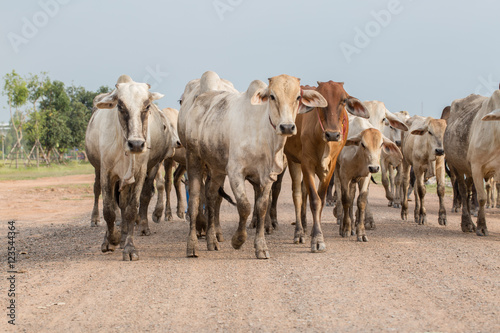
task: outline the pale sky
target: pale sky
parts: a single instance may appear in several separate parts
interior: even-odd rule
[[[207,0],[149,1],[42,0],[38,1],[1,1],[0,8],[1,44],[0,73],[2,77],[13,69],[22,75],[47,71],[52,79],[63,81],[67,86],[72,83],[94,90],[103,85],[113,86],[120,74],[129,74],[135,81],[151,83],[153,89],[166,95],[159,102],[161,107],[179,107],[177,102],[187,82],[210,69],[232,82],[242,92],[254,78],[266,81],[268,77],[285,73],[302,78],[302,84],[315,85],[316,81],[344,81],[347,93],[362,100],[381,100],[391,112],[406,110],[413,114],[422,114],[428,116],[439,117],[443,108],[454,100],[475,92],[489,97],[500,81],[500,42],[497,37],[500,30],[500,1],[490,0],[432,0],[335,1],[329,0]],[[0,96],[0,122],[8,122],[9,116],[5,96]]]

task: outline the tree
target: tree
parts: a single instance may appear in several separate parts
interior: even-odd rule
[[[25,121],[25,113],[19,109],[26,104],[29,94],[26,82],[22,77],[13,70],[12,72],[5,75],[4,78],[4,86],[2,94],[8,97],[9,110],[11,118],[11,125],[15,132],[16,136],[16,142],[9,154],[8,159],[14,151],[16,154],[16,168],[18,168],[18,161],[19,153],[24,154],[24,152],[21,141],[23,137],[23,124]],[[14,106],[15,112],[11,111]]]

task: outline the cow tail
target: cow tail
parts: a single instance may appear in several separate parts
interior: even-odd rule
[[[236,206],[236,204],[230,196],[224,191],[223,187],[219,187],[219,188],[218,192],[221,197],[228,201],[231,205]]]

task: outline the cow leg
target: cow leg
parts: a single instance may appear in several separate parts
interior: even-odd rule
[[[496,208],[500,208],[500,181],[497,181],[496,186],[496,196],[497,194],[496,201]],[[500,178],[500,174],[498,177]]]
[[[127,225],[127,232],[123,249],[123,261],[135,261],[139,259],[139,254],[134,243],[134,230],[137,218],[138,218],[138,210],[140,206],[140,202],[141,196],[145,199],[148,197],[145,193],[144,197],[140,194],[145,191],[147,192],[151,192],[151,187],[144,189],[144,176],[142,176],[132,185],[123,190],[120,196],[120,205],[122,212],[122,224]],[[142,229],[140,233],[144,233],[144,229]],[[154,177],[154,174],[150,175]]]
[[[282,182],[285,171],[285,170],[278,176],[277,181],[273,183],[271,191],[271,197],[269,213],[271,221],[272,226],[274,230],[278,230],[277,209],[278,198],[281,191]]]
[[[164,216],[165,221],[171,221],[173,220],[173,216],[171,207],[170,194],[173,182],[173,171],[175,162],[174,162],[172,158],[168,158],[164,160],[164,166],[165,174],[164,185],[166,194],[165,213],[165,218]]]
[[[160,162],[158,169],[158,171],[155,177],[156,188],[157,192],[157,201],[152,215],[152,219],[155,223],[159,223],[161,218],[163,214],[163,210],[165,191],[165,179],[163,176],[163,169],[165,169],[161,167],[163,163]]]
[[[151,235],[151,233],[148,222],[148,217],[147,215],[149,204],[154,193],[154,182],[161,164],[159,163],[148,172],[144,181],[144,185],[140,193],[139,218],[138,229],[139,235],[143,236],[147,236]]]
[[[408,218],[408,189],[410,181],[410,164],[403,160],[403,165],[402,176],[403,180],[402,191],[402,200],[401,215],[401,219],[403,220],[407,220]]]
[[[347,237],[351,236],[352,227],[351,224],[351,217],[349,213],[350,206],[352,205],[353,197],[350,196],[354,192],[351,188],[356,186],[356,185],[347,180],[343,180],[340,190],[341,192],[341,198],[343,210],[343,217],[341,226],[339,228],[339,233],[341,237]]]
[[[202,181],[201,185],[199,201],[198,212],[196,220],[196,225],[197,233],[199,238],[205,236],[208,222],[206,216],[206,209],[205,211],[206,203],[206,182],[207,176],[201,178],[206,180]]]
[[[343,216],[343,209],[342,200],[340,199],[342,195],[342,185],[339,174],[338,167],[337,165],[337,169],[334,173],[334,177],[335,193],[337,197],[333,211],[334,217],[338,218],[337,219],[337,225],[342,226]],[[340,229],[342,228],[341,226]]]
[[[101,178],[102,189],[103,203],[103,217],[106,222],[107,226],[107,230],[105,234],[104,240],[101,246],[101,251],[104,252],[114,251],[116,246],[120,243],[120,233],[115,227],[115,221],[116,219],[114,190],[115,182],[112,182],[107,176],[106,179]]]
[[[190,229],[187,244],[187,257],[198,257],[197,249],[198,245],[197,228],[197,217],[199,213],[200,197],[200,193],[202,185],[202,172],[203,164],[201,160],[195,157],[187,151],[188,175],[189,183],[188,181],[189,193],[188,214],[190,222]]]
[[[206,183],[206,210],[208,213],[208,222],[206,232],[207,247],[208,251],[219,250],[219,245],[216,234],[215,230],[216,208],[220,203],[218,189],[222,186],[224,181],[225,175],[211,173],[209,178],[207,176]]]
[[[356,184],[358,183],[351,182],[349,189],[349,196],[352,200],[349,206],[349,215],[351,223],[351,236],[355,236],[356,225],[356,221],[354,218],[354,213],[353,215],[354,207],[354,200],[356,196]]]
[[[218,194],[218,190],[217,188],[217,193],[215,205],[214,210],[215,217],[214,222],[216,237],[218,242],[224,242],[224,238],[222,232],[222,230],[220,224],[220,209],[223,199],[223,197]],[[222,185],[220,186],[222,186],[224,182],[225,176],[223,176],[222,181],[221,179]]]
[[[333,206],[334,204],[333,188],[335,181],[333,176],[329,183],[327,191],[326,202],[326,206]]]
[[[91,217],[91,227],[97,227],[100,221],[99,212],[99,197],[101,193],[100,174],[100,170],[97,168],[95,168],[95,180],[93,189],[94,195],[94,203],[92,212]]]
[[[238,228],[232,238],[232,244],[233,248],[238,249],[244,244],[247,238],[246,225],[246,221],[250,213],[251,206],[247,198],[245,191],[245,179],[243,175],[237,174],[229,178],[230,184],[237,203],[237,208],[239,215],[239,223]],[[257,225],[258,228],[262,227],[262,230],[264,230],[264,226],[262,222],[260,227],[258,222]]]
[[[477,194],[478,202],[479,206],[477,222],[476,235],[481,236],[488,236],[489,232],[488,233],[485,216],[486,193],[483,182],[483,178],[482,171],[480,166],[476,164],[471,165],[473,179]]]
[[[173,183],[176,194],[177,202],[177,209],[176,213],[178,217],[179,218],[183,220],[185,217],[186,207],[185,203],[187,202],[185,196],[184,191],[181,190],[182,179],[186,171],[186,166],[184,165],[179,164],[176,169],[174,173],[174,176]]]
[[[387,176],[387,172],[391,173],[391,171],[385,160],[381,160],[381,176],[382,182],[385,192],[386,198],[388,201],[388,206],[391,207],[393,206],[393,202],[394,198],[393,197],[393,193],[391,193],[391,188],[393,187],[392,180],[391,181],[389,180],[391,176],[392,175]]]
[[[446,226],[447,224],[446,212],[444,204],[445,190],[445,173],[444,156],[436,156],[436,174],[437,188],[437,192],[439,199],[439,209],[438,224]]]
[[[255,185],[254,188],[256,199],[257,197],[255,211],[256,209],[258,213],[258,217],[257,228],[254,243],[255,254],[258,259],[269,259],[270,255],[265,238],[264,231],[264,220],[266,216],[267,209],[272,183],[270,182],[263,186]]]
[[[257,227],[258,215],[258,214],[255,208],[257,204],[257,199],[255,196],[254,201],[254,209],[252,214],[252,218],[250,224],[249,223],[249,228],[255,229]]]
[[[307,205],[308,193],[307,189],[303,180],[301,182],[301,186],[302,200],[300,217],[303,229],[305,234],[307,234]]]
[[[367,207],[368,188],[370,180],[370,176],[364,178],[359,181],[359,193],[357,202],[358,214],[358,219],[356,229],[357,240],[361,242],[367,242],[368,240],[365,230],[365,211]]]
[[[462,205],[461,203],[462,201],[461,195],[459,189],[459,184],[457,180],[457,178],[453,172],[452,170],[451,172],[450,181],[451,181],[453,189],[453,205],[452,212],[458,212]],[[466,194],[463,195],[467,196]]]
[[[424,182],[425,172],[418,166],[414,166],[415,175],[416,179],[415,188],[415,222],[420,225],[424,225],[426,222],[426,210],[424,206],[424,199],[426,192],[425,184]]]
[[[477,195],[477,190],[474,183],[472,185],[472,196],[470,201],[471,203],[471,209],[470,209],[473,215],[476,217],[478,216],[478,209],[479,205]],[[481,185],[484,186],[484,184]]]
[[[316,188],[314,176],[314,166],[302,162],[302,171],[304,184],[308,190],[308,194],[310,202],[310,207],[313,217],[313,224],[311,234],[311,250],[313,253],[318,252],[322,252],[326,250],[326,246],[323,235],[321,227],[321,220],[322,200],[324,200],[324,196],[320,197]],[[322,195],[326,195],[326,188],[328,184],[324,184],[320,179],[320,187]]]
[[[486,193],[486,208],[490,208],[493,200],[492,197],[492,193],[491,178],[487,180],[485,180],[485,185],[484,185]]]
[[[289,162],[289,171],[292,181],[292,192],[293,200],[295,211],[295,225],[294,244],[305,243],[305,232],[303,228],[301,220],[302,202],[302,185],[301,180],[302,176],[300,166],[300,164],[290,161]]]
[[[395,184],[395,194],[393,206],[395,208],[400,208],[401,206],[401,202],[402,182],[402,164],[401,164],[396,167]]]
[[[475,226],[471,218],[470,212],[469,197],[469,193],[468,189],[470,184],[467,184],[466,180],[463,174],[458,174],[454,168],[453,171],[456,175],[456,181],[461,197],[462,205],[461,228],[463,232],[471,232],[475,231]]]

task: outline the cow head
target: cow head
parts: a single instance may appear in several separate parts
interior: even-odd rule
[[[118,118],[122,128],[124,137],[126,141],[125,149],[133,153],[139,153],[144,152],[147,148],[146,144],[148,129],[148,117],[150,113],[150,108],[153,101],[164,96],[159,93],[154,93],[149,91],[150,87],[149,84],[133,82],[128,76],[121,76],[116,85],[116,89],[110,93],[106,94],[96,103],[96,107],[100,109],[115,109],[118,114]]]
[[[355,145],[359,147],[358,153],[363,154],[363,159],[366,163],[367,171],[374,174],[380,170],[380,156],[382,149],[391,159],[391,164],[398,165],[402,160],[402,155],[398,147],[378,130],[374,128],[369,128],[364,130],[356,136],[351,138],[348,138],[346,142],[346,146]]]
[[[303,87],[304,91],[309,90],[316,90],[327,100],[328,106],[316,109],[318,120],[318,125],[323,133],[323,140],[326,142],[337,142],[346,139],[348,127],[348,119],[347,112],[365,118],[369,117],[368,111],[360,101],[356,98],[348,95],[343,86],[344,82],[333,82],[335,81],[321,82],[318,81],[318,88],[307,86]]]
[[[388,119],[386,118],[382,132],[384,136],[385,136],[399,147],[401,147],[401,144],[402,130],[392,126]],[[409,113],[406,111],[401,111],[394,114],[394,115],[404,123],[409,117]]]
[[[435,159],[436,156],[440,156],[444,155],[443,143],[443,139],[446,128],[446,120],[442,119],[435,119],[429,116],[424,123],[424,124],[412,129],[411,134],[416,135],[425,136],[428,147],[429,157],[431,161]]]
[[[261,105],[266,104],[269,112],[269,117],[271,124],[276,129],[276,134],[286,136],[296,135],[297,131],[295,121],[297,113],[302,114],[310,111],[315,107],[327,107],[327,101],[318,92],[311,90],[302,90],[300,86],[300,79],[283,74],[269,79],[269,85],[265,88],[258,89],[252,96],[251,101],[251,105]]]
[[[395,128],[404,131],[408,131],[408,128],[404,121],[400,119],[395,115],[389,111],[388,111],[383,102],[375,101],[367,101],[363,103],[367,108],[369,112],[369,121],[377,130],[378,128],[381,132],[386,123]]]

